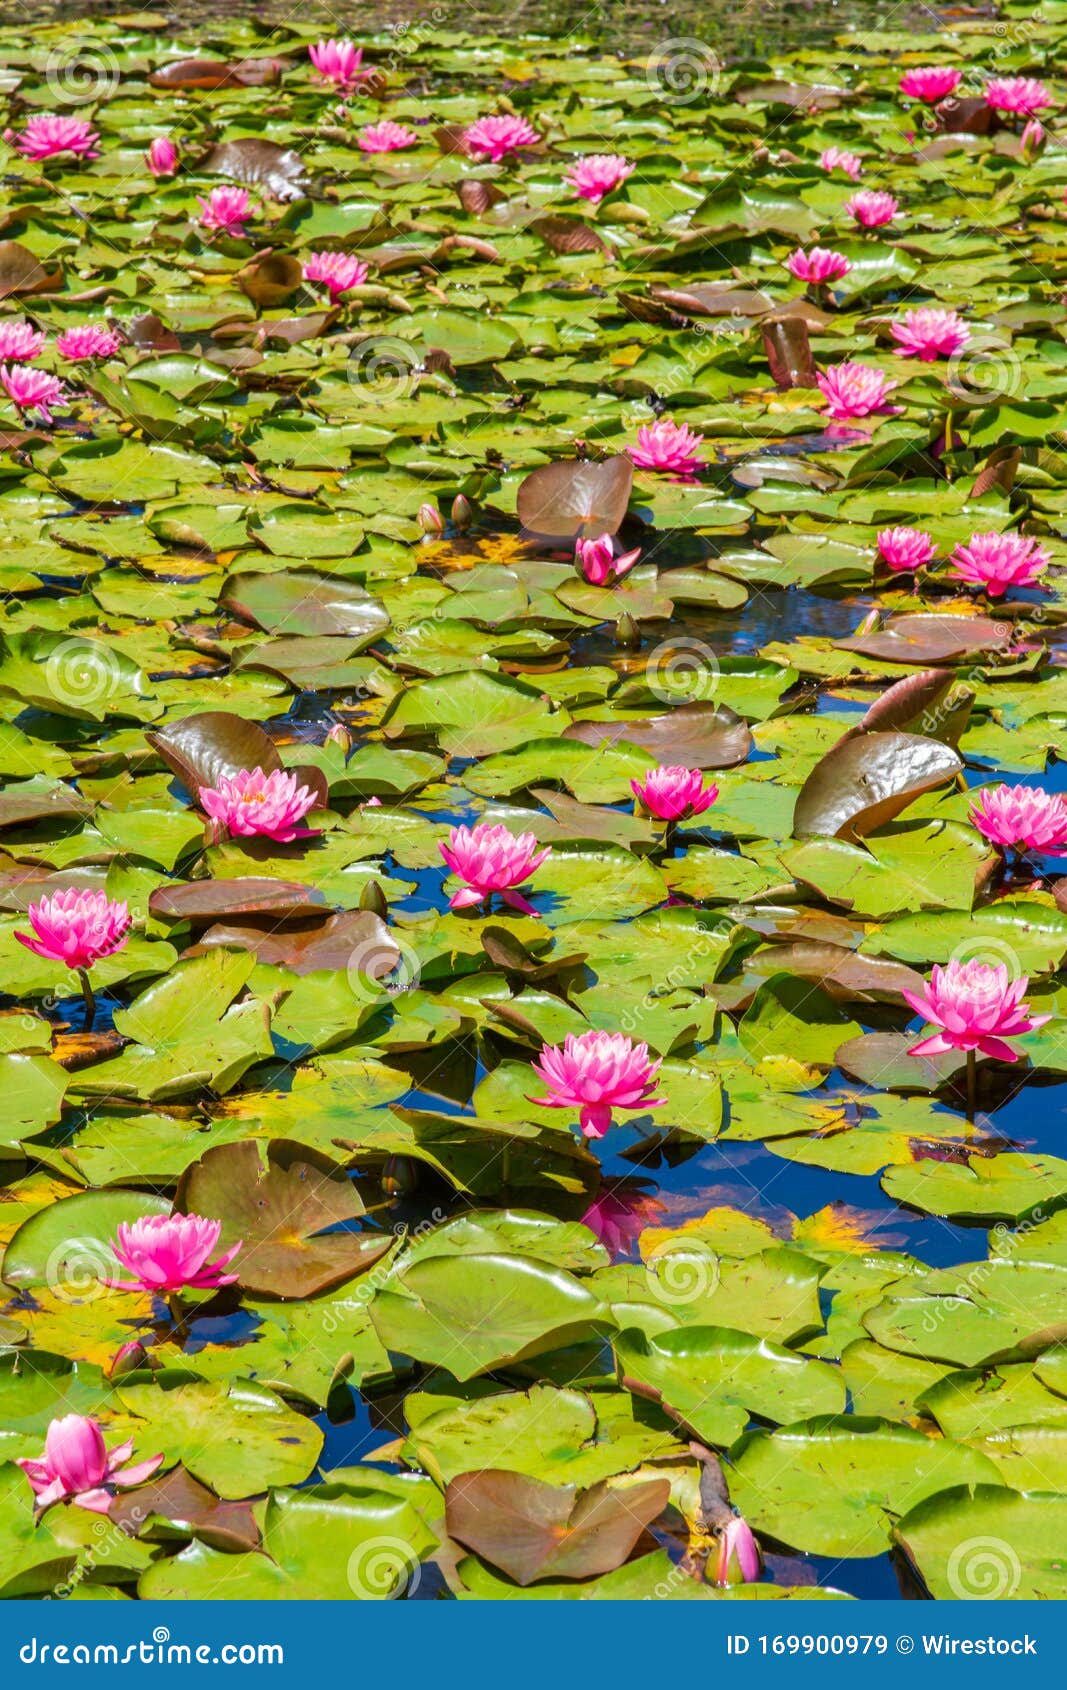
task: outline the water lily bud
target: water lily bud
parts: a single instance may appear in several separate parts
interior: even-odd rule
[[[347,757],[352,745],[351,735],[344,724],[337,722],[332,725],[325,737],[325,744],[338,746]]]
[[[362,891],[360,898],[359,908],[364,911],[368,911],[377,915],[383,920],[387,918],[388,912],[388,904],[380,884],[376,879],[370,879]]]
[[[451,510],[451,520],[457,532],[462,534],[470,527],[473,516],[473,510],[469,500],[461,494],[454,499]]]
[[[1043,150],[1046,140],[1046,134],[1043,126],[1037,118],[1032,118],[1026,123],[1021,136],[1022,153],[1025,161],[1030,163]]]
[[[718,1532],[718,1548],[713,1581],[719,1587],[758,1581],[762,1571],[762,1559],[758,1543],[746,1521],[741,1516],[734,1516]]]
[[[416,1190],[419,1177],[418,1165],[410,1158],[402,1156],[391,1156],[387,1162],[381,1176],[382,1191],[389,1197],[408,1197]]]
[[[124,1344],[109,1361],[104,1370],[106,1377],[111,1380],[118,1379],[144,1366],[147,1361],[147,1352],[141,1342],[135,1339]]]
[[[444,522],[439,510],[435,505],[427,502],[420,506],[417,515],[417,519],[419,526],[427,538],[440,536],[444,531]]]
[[[616,643],[623,647],[633,647],[639,643],[639,635],[636,623],[629,612],[624,612],[616,621]]]

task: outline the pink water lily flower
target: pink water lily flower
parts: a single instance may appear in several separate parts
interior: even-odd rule
[[[466,884],[450,898],[450,908],[459,909],[474,906],[497,892],[506,904],[534,917],[539,914],[528,901],[513,889],[530,878],[552,852],[550,846],[538,850],[538,841],[532,833],[512,834],[507,827],[481,824],[472,828],[461,826],[451,828],[448,844],[439,842],[440,853],[449,869]]]
[[[950,559],[954,575],[970,583],[983,587],[990,598],[1002,597],[1011,586],[1032,587],[1051,562],[1050,554],[1034,539],[1015,533],[982,532],[973,534],[967,544],[957,546]]]
[[[314,790],[299,784],[295,773],[277,769],[267,776],[259,767],[219,778],[217,788],[199,787],[199,803],[207,815],[224,826],[231,837],[264,836],[282,844],[313,836],[315,830],[301,828],[297,825],[320,801]]]
[[[369,154],[381,154],[405,149],[418,144],[419,138],[417,132],[409,127],[390,120],[384,120],[366,127],[356,137],[361,150]]]
[[[58,378],[45,372],[17,364],[13,365],[0,365],[0,383],[9,398],[20,411],[33,412],[48,426],[53,422],[53,408],[67,402],[69,396],[66,389]]]
[[[309,47],[309,56],[319,79],[343,90],[351,89],[373,74],[371,68],[362,66],[363,49],[350,40],[336,38],[322,41]]]
[[[647,1193],[627,1190],[622,1184],[611,1189],[602,1191],[581,1216],[581,1223],[591,1230],[612,1255],[626,1255],[642,1232],[662,1214],[664,1205]]]
[[[511,153],[538,144],[542,136],[524,119],[507,115],[490,115],[477,120],[462,133],[463,144],[469,153],[496,163]]]
[[[207,197],[197,196],[197,202],[200,208],[199,224],[206,230],[222,232],[231,237],[240,238],[245,234],[245,223],[253,214],[254,209],[247,190],[239,187],[219,186],[212,189]]]
[[[345,292],[366,282],[368,274],[368,266],[355,255],[342,252],[319,251],[309,253],[303,265],[303,273],[306,280],[322,284],[327,288],[331,301],[335,300]]]
[[[13,144],[25,157],[37,161],[42,161],[67,153],[86,160],[99,156],[99,135],[88,121],[77,117],[60,115],[38,115],[29,117],[22,133],[13,136]]]
[[[848,274],[852,267],[851,262],[842,254],[831,249],[815,247],[806,252],[797,248],[785,261],[785,266],[795,278],[810,283],[820,285],[839,279]]]
[[[1030,850],[1060,854],[1067,846],[1067,801],[1061,796],[1036,787],[1001,785],[978,792],[969,814],[970,821],[986,839],[1004,849],[1019,852]]]
[[[862,160],[859,155],[832,145],[822,152],[819,159],[820,166],[829,173],[839,168],[853,180],[859,180],[862,173]]]
[[[568,1034],[562,1046],[545,1046],[534,1068],[547,1087],[548,1095],[529,1100],[545,1107],[578,1109],[582,1134],[588,1138],[602,1138],[612,1123],[614,1109],[645,1109],[666,1101],[651,1094],[663,1059],[650,1060],[647,1043],[634,1044],[627,1034],[589,1030],[578,1035]]]
[[[933,307],[921,307],[904,312],[902,318],[890,324],[890,332],[899,345],[899,355],[903,357],[916,357],[923,361],[931,361],[940,357],[950,357],[971,340],[971,330],[960,315],[953,309]]]
[[[109,1451],[99,1424],[94,1418],[72,1414],[50,1421],[41,1458],[19,1459],[16,1464],[22,1468],[34,1490],[36,1507],[42,1510],[61,1501],[69,1501],[80,1508],[106,1515],[116,1488],[129,1488],[142,1483],[158,1470],[164,1459],[162,1453],[130,1466],[133,1444],[132,1437]]]
[[[131,919],[127,903],[110,899],[104,891],[68,888],[30,904],[27,912],[32,934],[16,931],[15,936],[25,947],[44,959],[61,963],[72,969],[84,969],[120,949],[125,943]]]
[[[148,148],[145,155],[148,168],[155,178],[168,178],[176,173],[179,156],[177,146],[169,137],[160,136],[153,139]]]
[[[701,453],[705,437],[683,425],[662,416],[651,425],[643,425],[638,429],[636,445],[628,450],[635,467],[689,478],[706,465]]]
[[[713,1583],[721,1588],[760,1580],[763,1566],[759,1545],[750,1527],[741,1516],[734,1516],[718,1532]]]
[[[575,562],[580,572],[589,583],[598,586],[604,586],[622,579],[634,565],[640,556],[640,547],[616,556],[614,539],[606,533],[594,539],[577,539],[575,543]]]
[[[899,208],[897,200],[890,193],[868,190],[860,190],[846,202],[844,209],[861,227],[868,228],[880,227],[889,223],[894,219]]]
[[[964,962],[953,960],[945,967],[934,965],[929,986],[921,993],[906,991],[902,994],[916,1013],[939,1030],[908,1049],[911,1056],[939,1055],[953,1050],[975,1053],[1013,1063],[1020,1057],[1005,1040],[1028,1033],[1050,1021],[1051,1015],[1032,1016],[1023,998],[1030,982],[1025,975],[1012,982],[1006,964],[987,964],[974,959]]]
[[[57,337],[56,349],[60,356],[72,362],[84,362],[113,357],[123,344],[123,336],[118,332],[97,323],[69,328]]]
[[[936,554],[938,547],[927,532],[907,526],[895,526],[879,531],[877,538],[879,556],[890,570],[912,573],[926,566]]]
[[[592,154],[578,159],[564,177],[565,182],[572,188],[577,196],[597,205],[604,196],[619,187],[634,171],[635,165],[622,154]]]
[[[901,78],[899,87],[902,94],[931,104],[935,104],[954,92],[962,78],[962,71],[946,66],[909,69]]]
[[[889,393],[899,384],[890,380],[879,370],[855,361],[847,361],[817,375],[817,384],[827,401],[826,414],[836,421],[860,418],[886,410]]]
[[[22,362],[32,360],[39,355],[45,343],[45,333],[35,330],[26,319],[2,319],[0,323],[0,361]]]
[[[220,1242],[221,1222],[197,1214],[148,1215],[130,1224],[119,1223],[111,1248],[122,1267],[132,1276],[128,1279],[109,1279],[102,1281],[112,1289],[143,1292],[164,1297],[190,1290],[213,1290],[236,1282],[239,1276],[224,1271],[240,1251],[241,1241],[213,1261],[209,1260]]]
[[[1030,117],[1054,104],[1053,98],[1042,81],[1038,79],[1020,76],[1010,76],[991,79],[984,88],[983,95],[987,103],[996,110],[1009,114]]]
[[[704,813],[719,797],[719,788],[714,781],[705,787],[702,770],[668,765],[649,769],[641,780],[631,779],[630,786],[636,797],[647,811],[658,819],[671,822]]]

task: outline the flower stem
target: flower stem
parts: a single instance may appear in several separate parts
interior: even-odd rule
[[[976,1051],[972,1049],[967,1052],[966,1078],[967,1092],[967,1119],[969,1124],[974,1125],[976,1109],[977,1077],[976,1073],[977,1067]]]
[[[85,1007],[85,1014],[84,1031],[89,1034],[93,1029],[96,1011],[96,1000],[90,982],[87,969],[78,967],[77,972],[80,981]]]
[[[172,1323],[173,1330],[171,1335],[180,1345],[185,1339],[188,1315],[180,1295],[176,1292],[168,1295],[165,1299]]]

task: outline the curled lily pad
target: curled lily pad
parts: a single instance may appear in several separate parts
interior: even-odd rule
[[[943,743],[917,734],[879,732],[842,740],[820,760],[808,776],[796,801],[793,822],[795,834],[856,839],[886,824],[923,793],[954,778],[963,767],[959,756]]]
[[[201,786],[216,787],[220,779],[257,767],[268,773],[282,768],[281,759],[270,737],[256,724],[225,711],[209,711],[190,716],[145,736],[171,770],[193,795],[197,795]]]
[[[629,457],[617,456],[599,460],[585,460],[547,464],[531,472],[519,487],[517,504],[518,514],[526,533],[557,545],[572,545],[576,538],[616,534],[627,511],[633,480],[633,465]]]

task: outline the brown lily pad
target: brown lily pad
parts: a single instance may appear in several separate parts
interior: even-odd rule
[[[758,317],[773,309],[774,301],[770,296],[756,289],[740,287],[731,282],[698,283],[683,287],[652,286],[649,291],[652,298],[675,310],[691,316],[724,317],[731,316]]]
[[[951,671],[934,668],[911,674],[894,683],[873,702],[855,729],[849,734],[898,729],[918,732],[955,747],[968,722],[975,695],[971,688],[956,681]]]
[[[188,58],[167,63],[149,74],[149,82],[154,87],[212,90],[238,86],[260,86],[279,82],[284,65],[282,61],[270,58],[248,59],[234,63],[204,58]]]
[[[713,995],[733,1012],[747,1008],[763,981],[782,971],[816,983],[837,1002],[885,1002],[899,1004],[902,990],[919,991],[924,984],[920,973],[890,959],[868,957],[843,947],[810,940],[771,946],[757,952],[746,960],[745,973],[741,980],[712,988]]]
[[[535,218],[530,225],[531,229],[542,238],[555,254],[571,254],[606,250],[606,244],[599,234],[581,218],[561,215],[551,215]]]
[[[954,663],[980,652],[1001,653],[1012,645],[1014,637],[1010,621],[978,615],[943,613],[919,613],[892,617],[880,628],[834,641],[836,647],[894,663],[927,666]]]
[[[579,740],[588,745],[627,743],[639,747],[659,764],[678,764],[703,769],[732,767],[745,762],[752,749],[752,737],[746,722],[726,706],[696,702],[659,716],[625,722],[577,721],[564,731],[564,738]]]
[[[107,1511],[112,1522],[127,1535],[154,1541],[193,1537],[221,1551],[232,1552],[257,1549],[260,1542],[259,1530],[249,1501],[224,1501],[180,1465],[130,1492],[117,1492]]]
[[[220,778],[258,767],[267,774],[282,768],[281,760],[273,741],[261,727],[230,712],[210,711],[194,715],[146,734],[146,739],[195,799],[201,786],[216,787]],[[0,821],[2,817],[2,801],[0,797]]]
[[[783,316],[763,321],[761,333],[771,375],[777,388],[782,391],[798,387],[813,388],[817,386],[817,372],[810,344],[807,325],[802,316]]]
[[[882,732],[853,737],[846,735],[811,770],[798,796],[794,812],[793,831],[798,836],[840,837],[853,842],[889,822],[918,796],[954,778],[963,768],[958,754],[940,741],[921,735],[898,732]]]
[[[392,1235],[328,1230],[355,1221],[364,1214],[363,1204],[350,1180],[336,1165],[307,1147],[284,1140],[272,1140],[266,1148],[259,1141],[249,1140],[213,1147],[183,1174],[176,1199],[177,1211],[202,1215],[222,1222],[221,1246],[225,1249],[242,1243],[232,1266],[246,1294],[282,1299],[305,1298],[343,1283],[367,1269],[393,1246]]]
[[[354,971],[378,980],[388,976],[399,962],[401,953],[388,927],[375,913],[365,910],[335,912],[306,926],[264,927],[256,923],[227,921],[208,928],[184,955],[195,956],[219,946],[253,951],[260,962],[285,967],[298,975],[327,970]],[[359,1019],[361,999],[353,995],[353,1027]]]
[[[303,267],[297,259],[289,254],[269,250],[256,254],[233,278],[239,288],[260,309],[273,307],[282,303],[303,285]]]
[[[0,244],[0,299],[15,295],[24,296],[55,291],[63,286],[63,273],[62,264],[50,269],[30,250],[17,241],[4,239]]]
[[[507,1470],[488,1469],[461,1475],[446,1487],[446,1527],[448,1534],[524,1587],[540,1579],[590,1578],[613,1570],[627,1560],[643,1532],[665,1508],[671,1490],[665,1477],[614,1490],[605,1481],[580,1494],[574,1485],[558,1486]]]
[[[70,819],[85,817],[92,813],[92,805],[70,786],[59,784],[48,790],[22,791],[16,786],[0,793],[0,828],[17,827],[55,818]]]
[[[58,871],[36,865],[21,865],[8,872],[0,873],[0,910],[25,912],[31,903],[57,892],[71,889],[96,891],[105,889],[106,869],[102,867],[73,867]]]
[[[294,201],[306,197],[308,182],[306,167],[300,155],[291,148],[257,137],[243,137],[220,143],[211,149],[199,166],[204,174],[223,176],[259,190],[282,202]]]
[[[168,882],[157,888],[149,897],[149,913],[156,918],[212,923],[222,915],[253,920],[260,918],[273,924],[306,918],[310,910],[326,907],[322,892],[298,883],[259,877],[246,877],[227,880],[204,879],[185,882]]]
[[[625,517],[633,482],[633,464],[628,456],[620,455],[600,460],[567,461],[540,466],[528,475],[517,490],[517,512],[526,537],[536,537],[562,547],[571,546],[577,538],[616,534]]]

